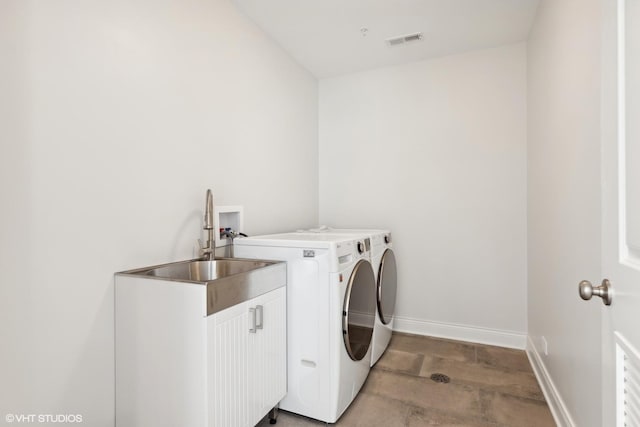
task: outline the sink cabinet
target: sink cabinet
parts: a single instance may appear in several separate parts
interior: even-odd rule
[[[204,285],[117,275],[115,286],[116,386],[116,423],[117,427],[166,426],[239,427],[256,425],[286,394],[286,298],[285,277],[281,287],[207,316],[207,291]]]

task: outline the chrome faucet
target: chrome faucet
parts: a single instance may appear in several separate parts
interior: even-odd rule
[[[206,193],[206,202],[204,218],[204,224],[203,229],[208,232],[208,237],[207,241],[205,245],[200,244],[200,252],[201,256],[207,260],[211,260],[215,259],[215,251],[214,228],[213,211],[214,213],[213,196],[212,192],[209,188]]]

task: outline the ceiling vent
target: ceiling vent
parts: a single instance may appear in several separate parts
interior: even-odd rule
[[[412,42],[416,42],[423,39],[423,33],[415,33],[402,36],[391,38],[386,40],[387,44],[392,47]]]

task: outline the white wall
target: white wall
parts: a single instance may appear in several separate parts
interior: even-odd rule
[[[262,233],[317,224],[318,220],[317,113],[317,80],[296,64],[225,0],[137,1],[2,1],[0,5],[0,175],[0,337],[0,411],[3,421],[6,413],[82,414],[86,426],[114,426],[113,273],[119,270],[191,257],[194,240],[200,236],[205,189],[212,187],[219,205],[242,204],[245,208],[246,233]]]
[[[577,283],[584,278],[596,283],[600,281],[600,191],[599,90],[600,2],[596,0],[542,0],[528,43],[528,286],[530,348],[550,391],[550,406],[557,411],[561,425],[599,426],[601,418],[600,355],[600,302],[583,302],[578,296]],[[548,357],[543,354],[541,336],[548,342]]]
[[[399,267],[399,281],[396,328],[401,330],[524,347],[526,331],[526,54],[524,43],[364,72],[320,81],[320,221],[331,226],[358,227],[385,227],[392,230]]]

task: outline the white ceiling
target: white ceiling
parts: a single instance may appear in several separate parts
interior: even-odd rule
[[[533,21],[539,0],[233,0],[247,15],[300,63],[318,77],[322,78],[390,65],[403,63],[477,49],[493,47],[525,40]],[[387,46],[386,39],[422,31],[424,40],[394,47]],[[363,37],[362,27],[369,29]]]

